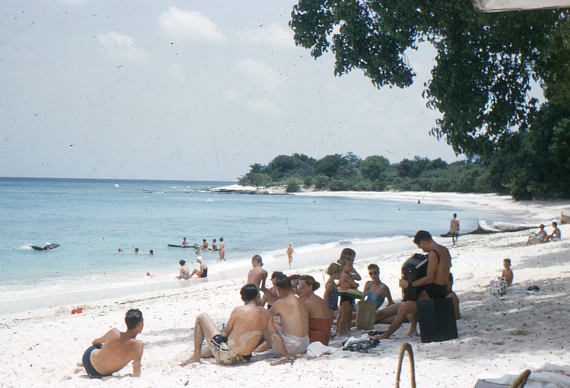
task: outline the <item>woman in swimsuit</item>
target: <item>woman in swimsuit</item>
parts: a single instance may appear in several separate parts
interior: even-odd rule
[[[218,253],[219,251],[219,257],[220,261],[226,261],[225,256],[225,251],[226,253],[224,241],[223,237],[220,237],[219,239],[220,247]]]
[[[379,267],[375,264],[370,264],[368,267],[369,275],[372,280],[365,283],[363,294],[365,295],[365,300],[375,302],[377,306],[376,309],[380,309],[386,298],[388,301],[388,306],[394,304],[391,295],[389,288],[385,284],[380,281],[379,274],[380,274]]]
[[[186,264],[185,260],[181,260],[179,261],[180,267],[180,272],[178,277],[177,275],[177,279],[181,279],[188,280],[190,276],[188,267],[184,264]]]
[[[189,278],[196,274],[198,278],[206,278],[207,276],[207,271],[208,267],[202,262],[201,258],[197,258],[196,260],[199,264],[200,266],[199,270],[194,269],[190,275]]]
[[[325,345],[328,345],[331,333],[332,315],[325,300],[314,294],[314,291],[318,289],[321,285],[311,276],[307,275],[303,275],[300,280],[301,292],[303,296],[303,301],[307,310],[309,318],[309,323],[308,332],[310,343],[318,341]]]

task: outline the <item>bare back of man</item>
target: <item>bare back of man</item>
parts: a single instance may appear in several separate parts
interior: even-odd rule
[[[255,284],[258,289],[263,290],[265,289],[265,284],[268,274],[266,270],[259,266],[256,266],[250,270],[247,277],[247,284]]]
[[[143,343],[139,340],[130,337],[124,332],[120,332],[118,329],[114,328],[107,332],[104,336],[93,341],[93,345],[103,345],[100,349],[96,349],[91,352],[91,363],[96,370],[103,375],[109,375],[121,369],[133,360],[133,374],[136,375],[140,374],[140,367],[143,350]]]
[[[191,358],[181,363],[182,366],[194,362],[199,362],[201,357],[215,357],[218,362],[225,364],[232,364],[249,360],[251,354],[260,342],[267,327],[269,319],[269,313],[262,306],[258,306],[259,292],[253,284],[242,287],[241,295],[245,305],[234,308],[224,329],[220,331],[208,314],[204,313],[197,316],[194,331],[194,352]],[[221,335],[227,342],[227,346],[218,342],[212,341],[216,335]],[[202,350],[202,344],[205,338],[208,345],[208,349]]]

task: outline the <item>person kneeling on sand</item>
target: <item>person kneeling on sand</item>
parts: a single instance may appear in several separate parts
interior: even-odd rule
[[[507,258],[503,260],[503,264],[504,268],[499,279],[504,279],[507,285],[508,286],[512,285],[513,280],[514,276],[513,272],[511,268],[511,259]]]
[[[449,279],[451,263],[451,257],[448,249],[443,246],[436,243],[429,232],[421,230],[416,233],[413,241],[419,248],[428,253],[428,264],[426,276],[413,281],[412,286],[421,289],[418,295],[418,300],[433,298],[442,298],[446,297],[448,293]],[[401,325],[408,315],[415,315],[417,308],[416,301],[409,300],[402,303],[398,308],[397,313],[387,331],[378,337],[380,339],[385,339],[390,337]],[[408,288],[408,281],[404,279],[400,279],[399,284],[401,288]],[[415,317],[412,321],[413,331],[411,326],[409,334],[415,333]],[[378,319],[378,313],[380,309],[375,317]]]
[[[276,355],[280,354],[285,356],[285,361],[292,361],[297,358],[297,355],[306,353],[307,348],[309,344],[308,329],[308,313],[302,301],[293,293],[290,278],[285,278],[276,282],[279,299],[273,305],[269,312],[271,316],[268,323],[268,330],[265,334],[266,342],[260,345],[255,352],[261,352],[267,350],[271,347]],[[281,327],[275,327],[274,318],[281,320]]]
[[[332,315],[330,310],[325,301],[313,293],[321,286],[312,276],[304,275],[301,278],[301,291],[303,295],[303,301],[308,313],[309,324],[308,331],[310,343],[318,341],[325,345],[328,345],[331,333]]]
[[[269,314],[263,307],[258,306],[259,298],[259,291],[255,285],[247,284],[241,288],[240,295],[245,305],[234,308],[224,329],[220,332],[208,314],[202,312],[196,319],[194,330],[194,353],[189,359],[181,363],[181,366],[200,361],[200,357],[214,357],[218,363],[229,365],[249,361],[252,353],[262,339],[270,318]],[[202,350],[202,343],[205,338],[208,345],[207,349]]]
[[[90,377],[100,377],[107,376],[121,369],[133,360],[133,376],[140,376],[141,372],[141,362],[144,344],[135,338],[142,330],[144,326],[142,312],[137,309],[131,309],[126,312],[125,321],[127,328],[127,332],[121,332],[115,328],[111,329],[103,336],[92,341],[92,346],[87,349],[84,354],[82,360],[82,365]]]

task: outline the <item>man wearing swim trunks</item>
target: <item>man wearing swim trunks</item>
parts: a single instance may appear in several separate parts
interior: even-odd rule
[[[83,365],[89,377],[100,377],[107,376],[121,369],[131,361],[133,361],[133,376],[140,376],[141,372],[141,362],[144,344],[141,341],[134,338],[143,330],[143,319],[141,311],[137,309],[132,309],[127,311],[125,318],[125,322],[127,326],[127,332],[121,332],[115,328],[111,329],[103,336],[92,341],[92,346],[87,349],[84,354],[82,360]]]
[[[229,365],[249,361],[251,354],[262,339],[270,318],[269,313],[262,306],[258,306],[259,298],[259,291],[255,285],[247,284],[241,288],[240,292],[244,305],[234,308],[225,327],[222,331],[218,330],[215,323],[207,313],[201,313],[196,319],[194,330],[194,353],[189,359],[181,363],[181,366],[200,361],[200,357],[214,357],[218,363]],[[209,348],[202,350],[202,344],[205,338]]]
[[[428,253],[428,260],[427,275],[412,282],[412,286],[422,290],[418,293],[418,300],[433,298],[444,298],[448,293],[448,285],[450,276],[451,258],[448,249],[436,243],[432,238],[429,232],[421,230],[416,233],[413,241],[419,248]],[[393,321],[386,332],[377,338],[384,339],[389,338],[399,327],[404,321],[407,315],[415,315],[417,308],[416,301],[409,300],[403,303],[399,309]],[[409,334],[416,334],[415,321],[412,319]],[[408,288],[408,281],[404,279],[400,279],[399,284],[401,288]]]
[[[258,352],[266,350],[271,346],[275,354],[279,354],[285,356],[285,361],[294,361],[298,354],[305,354],[309,344],[308,329],[308,313],[302,301],[294,293],[292,289],[290,278],[284,278],[277,281],[276,285],[279,298],[273,305],[269,312],[271,316],[268,323],[268,331],[265,336],[267,342],[256,349]],[[281,321],[281,328],[275,326],[273,317],[280,317]]]

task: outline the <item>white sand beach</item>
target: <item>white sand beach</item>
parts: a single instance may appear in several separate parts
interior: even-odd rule
[[[299,359],[292,365],[271,366],[272,356],[265,353],[254,356],[250,363],[233,366],[220,366],[210,359],[183,368],[177,365],[190,356],[193,346],[193,329],[196,315],[207,311],[221,327],[234,307],[241,304],[239,289],[245,282],[245,273],[236,273],[236,277],[223,280],[190,280],[195,286],[133,294],[125,297],[99,300],[82,305],[82,314],[70,314],[74,306],[66,305],[18,313],[0,314],[0,336],[2,343],[0,354],[0,387],[50,386],[65,387],[79,386],[92,387],[159,387],[192,386],[230,387],[258,384],[274,387],[308,386],[321,387],[394,386],[399,348],[406,341],[414,348],[417,387],[473,387],[478,379],[518,374],[527,368],[534,372],[546,364],[570,374],[570,340],[567,320],[570,307],[570,224],[560,225],[563,241],[529,246],[525,245],[529,231],[462,236],[453,248],[450,239],[434,236],[435,240],[449,248],[453,259],[454,289],[460,298],[461,318],[457,323],[459,339],[437,343],[422,343],[418,337],[408,338],[406,324],[391,338],[365,353],[342,351],[312,359]],[[112,376],[101,379],[88,379],[84,371],[75,373],[76,364],[91,341],[113,327],[124,329],[124,314],[128,308],[139,308],[144,313],[145,327],[139,338],[145,343],[141,378],[130,377],[132,370],[130,365]],[[333,193],[330,195],[346,195],[388,199],[393,198],[435,203],[463,203],[528,214],[529,223],[544,223],[550,233],[550,222],[557,219],[561,212],[570,213],[570,202],[516,202],[507,197],[491,195],[420,193]],[[373,262],[380,264],[382,281],[389,286],[396,301],[402,299],[398,281],[402,262],[417,250],[410,241],[409,247],[387,258],[383,255],[381,243],[351,246],[357,251],[356,268],[366,279],[366,266]],[[505,296],[499,298],[490,294],[486,286],[500,274],[503,258],[512,260],[515,281]],[[310,273],[323,284],[325,266],[303,265],[312,262],[297,251],[294,269],[288,273]],[[401,386],[409,386],[409,366],[406,359],[403,369]],[[332,249],[317,253],[336,260],[340,250]],[[541,288],[539,292],[529,294],[524,291],[533,284]],[[335,338],[330,346],[339,346],[340,340]],[[387,325],[376,325],[375,329],[384,330]],[[318,195],[323,193],[303,193],[299,195]],[[359,336],[356,329],[351,335]],[[322,287],[316,294],[322,295]]]

